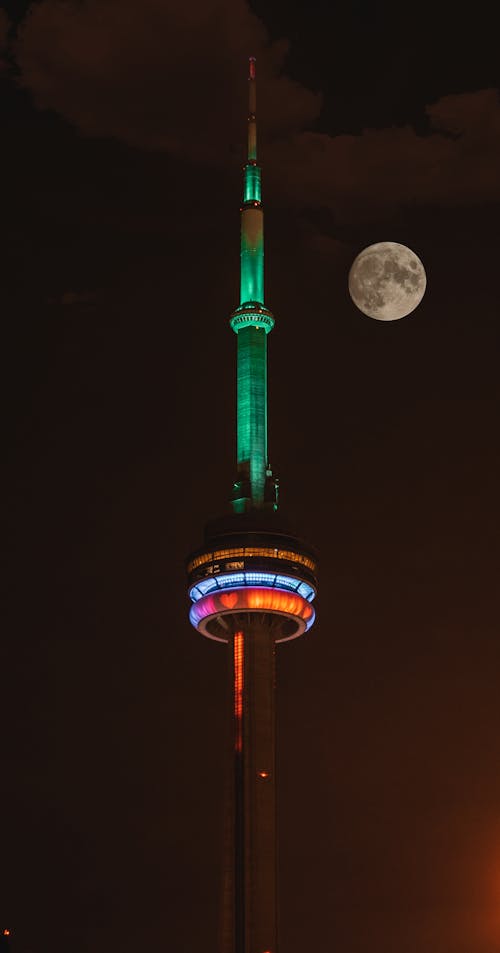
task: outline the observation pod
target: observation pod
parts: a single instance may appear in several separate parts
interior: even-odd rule
[[[253,614],[266,617],[266,623],[275,642],[283,642],[299,637],[313,625],[315,614],[312,604],[317,588],[315,555],[296,537],[267,529],[248,529],[248,518],[233,518],[233,532],[223,532],[208,538],[207,545],[192,553],[187,566],[190,598],[193,604],[190,611],[190,623],[203,635],[216,641],[229,642],[233,634],[248,624]]]

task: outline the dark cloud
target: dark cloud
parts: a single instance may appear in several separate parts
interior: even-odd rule
[[[291,195],[308,205],[330,208],[338,221],[362,220],[396,207],[424,204],[441,206],[466,205],[500,199],[500,183],[497,158],[500,150],[500,108],[497,90],[486,89],[473,93],[447,96],[426,108],[431,132],[421,136],[410,126],[366,130],[359,136],[349,135],[331,136],[313,132],[303,132],[295,135],[292,142],[278,141],[269,146],[266,164],[270,189]],[[286,167],[286,181],[278,172]]]
[[[8,32],[10,27],[10,23],[7,15],[4,10],[0,9],[0,47],[4,47],[6,45]]]
[[[10,22],[4,10],[0,9],[0,70],[2,71],[8,69],[8,63],[5,55],[7,50],[8,36],[10,28]]]
[[[88,136],[112,136],[134,146],[223,163],[236,140],[240,143],[242,102],[235,92],[235,82],[245,96],[245,85],[236,81],[245,69],[247,56],[256,55],[259,65],[259,81],[265,89],[263,119],[270,117],[276,133],[297,129],[318,115],[320,98],[280,73],[288,45],[282,40],[271,45],[265,28],[242,0],[212,0],[208,3],[165,4],[156,0],[145,0],[139,5],[131,0],[66,3],[47,0],[32,7],[19,32],[15,51],[21,74],[21,84],[32,92],[37,106],[57,111]]]
[[[332,210],[337,223],[363,221],[393,209],[415,205],[464,205],[500,199],[497,159],[500,148],[500,108],[496,89],[444,96],[427,107],[428,131],[419,135],[411,125],[365,130],[359,135],[330,135],[312,130],[321,108],[321,98],[284,74],[287,40],[271,43],[265,28],[243,0],[214,0],[186,5],[166,5],[156,0],[146,0],[139,6],[131,0],[69,2],[45,1],[33,6],[19,30],[15,50],[22,85],[30,90],[38,107],[57,111],[86,136],[113,137],[130,145],[221,165],[241,154],[246,90],[242,76],[249,53],[258,57],[259,118],[264,146],[266,188],[276,201]]]
[[[55,305],[60,305],[65,308],[77,305],[92,305],[95,301],[95,294],[91,292],[84,292],[68,290],[48,299],[48,304]]]

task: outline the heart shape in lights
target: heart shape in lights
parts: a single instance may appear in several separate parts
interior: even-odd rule
[[[230,593],[221,594],[219,598],[221,603],[225,608],[229,609],[233,609],[237,605],[238,599],[238,592],[228,592]]]

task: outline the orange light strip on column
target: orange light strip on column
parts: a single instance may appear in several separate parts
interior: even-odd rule
[[[243,741],[243,699],[244,677],[244,637],[242,632],[237,632],[234,636],[234,710],[236,730],[235,731],[235,750],[241,753]]]

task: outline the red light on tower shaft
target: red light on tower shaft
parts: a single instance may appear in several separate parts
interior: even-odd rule
[[[235,731],[235,750],[241,753],[243,742],[243,700],[244,678],[244,637],[242,632],[237,632],[234,636],[234,699]]]

